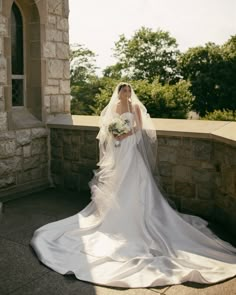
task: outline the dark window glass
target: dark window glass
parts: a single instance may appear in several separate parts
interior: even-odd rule
[[[23,55],[24,57],[23,50],[23,24],[21,12],[15,3],[13,3],[11,13],[11,47],[12,69],[12,106],[24,106],[24,100],[23,96],[24,90],[24,60]]]
[[[12,105],[15,106],[23,106],[23,79],[12,79]]]
[[[12,74],[18,75],[22,75],[24,73],[23,60],[23,28],[22,17],[19,9],[16,5],[15,2],[12,6],[11,21],[11,42],[12,62]]]

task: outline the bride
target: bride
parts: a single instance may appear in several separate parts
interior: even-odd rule
[[[154,180],[153,174],[156,163],[157,142],[155,129],[152,125],[152,121],[144,106],[137,97],[129,83],[120,83],[116,88],[109,103],[101,113],[100,122],[100,130],[97,137],[99,141],[100,154],[99,167],[90,183],[91,193],[91,201],[84,209],[73,216],[47,224],[36,230],[30,243],[40,260],[46,265],[60,274],[74,274],[78,279],[108,286],[131,288],[178,284],[189,281],[207,284],[218,282],[236,275],[236,248],[214,235],[207,227],[207,222],[199,217],[180,213],[169,204],[169,200],[164,197],[160,191],[159,182]]]

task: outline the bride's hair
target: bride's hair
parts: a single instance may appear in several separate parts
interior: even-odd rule
[[[123,88],[126,86],[128,86],[131,92],[131,85],[127,83],[123,82],[125,83],[121,83],[118,87],[118,94],[122,89]]]

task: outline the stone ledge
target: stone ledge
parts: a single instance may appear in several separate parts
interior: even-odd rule
[[[154,124],[158,135],[163,135],[183,137],[193,137],[206,139],[212,139],[236,146],[236,122],[226,121],[218,121],[196,120],[172,119],[153,119]],[[54,118],[47,124],[49,128],[77,129],[80,130],[92,130],[96,131],[99,127],[99,116],[84,116],[65,114],[60,114]]]

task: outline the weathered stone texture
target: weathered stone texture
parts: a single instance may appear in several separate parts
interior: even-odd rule
[[[158,158],[156,176],[160,181],[161,189],[170,199],[174,201],[178,209],[186,213],[198,215],[208,219],[221,221],[220,212],[229,216],[226,222],[231,228],[236,220],[232,215],[236,200],[236,148],[212,140],[181,137],[159,136],[158,141]],[[96,140],[97,131],[58,129],[51,129],[51,155],[52,159],[51,164],[52,174],[55,184],[67,189],[80,190],[89,190],[88,183],[91,179],[98,160],[98,144]],[[159,171],[160,177],[157,177]]]
[[[0,112],[0,132],[3,131],[7,130],[7,114],[4,112]]]

